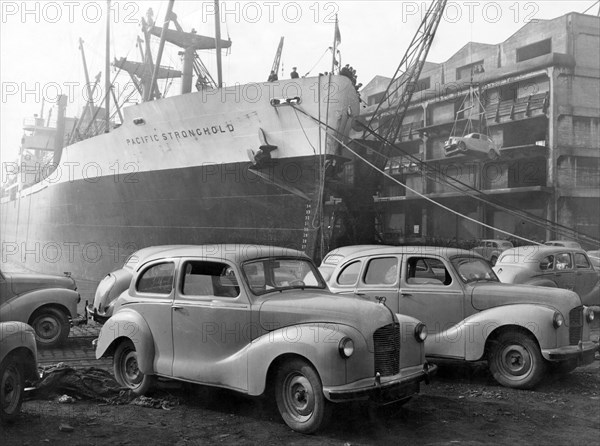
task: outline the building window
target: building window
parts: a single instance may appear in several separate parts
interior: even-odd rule
[[[483,60],[479,60],[479,61],[460,67],[456,69],[456,81],[465,78],[470,78],[472,73],[473,75],[481,73],[485,71],[483,67]]]
[[[380,103],[384,96],[385,92],[386,91],[382,91],[382,92],[377,93],[369,96],[367,100],[369,106],[372,105]]]
[[[551,53],[552,46],[551,43],[551,38],[543,40],[523,47],[517,49],[517,62],[528,60],[542,55]]]
[[[431,87],[431,82],[430,77],[428,77],[423,79],[419,79],[417,82],[412,84],[414,88],[413,93],[420,91],[427,90]]]

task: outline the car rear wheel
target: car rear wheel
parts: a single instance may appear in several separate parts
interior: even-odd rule
[[[498,336],[497,340],[492,341],[490,355],[488,359],[490,370],[497,382],[507,387],[523,389],[529,389],[537,385],[542,378],[546,369],[547,364],[542,356],[538,344],[528,335],[521,332],[504,332]]]
[[[464,141],[459,141],[457,145],[458,149],[462,152],[466,152],[467,148],[466,145]]]
[[[113,358],[113,370],[115,378],[119,384],[132,390],[135,395],[142,395],[148,392],[153,386],[155,378],[153,375],[147,375],[140,371],[138,365],[138,354],[132,341],[127,340],[120,343],[116,349]]]
[[[311,365],[302,359],[293,359],[284,363],[277,372],[275,386],[275,395],[278,408],[281,415],[286,424],[294,430],[298,432],[307,434],[312,433],[319,429],[326,420],[329,410],[329,406],[323,394],[321,381],[317,373]]]
[[[40,347],[55,347],[59,346],[65,342],[69,335],[70,329],[70,323],[67,315],[62,311],[58,309],[49,307],[51,308],[42,308],[35,313],[30,323],[35,332],[37,342]]]
[[[24,374],[21,366],[15,356],[7,356],[0,366],[0,419],[4,422],[9,422],[14,420],[19,414],[23,398],[24,380]]]

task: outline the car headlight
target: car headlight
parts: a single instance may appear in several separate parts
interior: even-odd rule
[[[414,334],[417,341],[420,342],[424,342],[426,339],[428,335],[427,326],[423,323],[419,323],[415,328]]]
[[[560,312],[556,311],[554,314],[553,319],[553,324],[555,328],[557,328],[561,327],[564,323],[564,318],[562,314]]]
[[[594,320],[595,316],[594,312],[592,308],[586,308],[585,311],[585,316],[588,323],[590,323]]]
[[[346,359],[350,357],[354,352],[354,345],[353,340],[347,337],[345,337],[340,340],[338,347],[339,352],[342,358]]]

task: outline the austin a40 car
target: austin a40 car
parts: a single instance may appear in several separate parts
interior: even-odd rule
[[[63,343],[68,337],[72,324],[86,323],[86,318],[78,316],[77,305],[81,299],[74,280],[68,276],[62,276],[27,273],[15,273],[1,271],[0,276],[0,321],[20,321],[31,325],[35,331],[37,342],[40,347],[55,347]]]
[[[129,289],[116,299],[112,316],[103,326],[97,341],[96,356],[112,355],[116,380],[139,395],[148,392],[157,376],[230,389],[251,395],[261,395],[268,389],[274,389],[276,403],[283,419],[292,429],[307,433],[313,432],[321,426],[332,403],[354,400],[405,401],[419,391],[420,382],[427,379],[435,366],[429,366],[425,360],[423,342],[427,336],[426,327],[414,318],[395,314],[388,306],[360,298],[331,294],[315,265],[302,252],[267,246],[212,245],[163,248],[136,264]]]
[[[504,251],[494,269],[495,273],[501,281],[506,283],[525,284],[569,289],[577,293],[580,297],[584,305],[593,306],[600,306],[600,271],[596,270],[587,254],[583,249],[559,246],[546,246],[528,245]]]
[[[351,246],[336,249],[326,256],[320,268],[328,280],[329,288],[337,293],[356,294],[375,300],[386,299],[386,304],[395,312],[412,316],[426,323],[433,335],[428,337],[425,347],[428,359],[451,359],[472,361],[487,360],[494,378],[503,385],[516,388],[531,388],[539,382],[547,371],[554,369],[567,371],[581,364],[592,362],[597,346],[590,339],[590,323],[595,315],[590,308],[583,306],[577,293],[567,290],[501,283],[487,261],[478,254],[460,249],[436,247],[386,247],[368,248]]]
[[[24,388],[26,381],[36,382],[39,377],[37,373],[37,350],[34,331],[30,326],[21,322],[11,321],[0,323],[0,421],[5,422],[13,421],[19,414],[23,398]]]

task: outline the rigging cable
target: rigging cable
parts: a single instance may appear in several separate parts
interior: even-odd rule
[[[425,199],[447,210],[468,220],[475,222],[480,225],[490,228],[502,233],[508,234],[516,238],[537,244],[539,243],[517,235],[493,227],[452,210],[428,197],[415,191],[398,180],[397,180],[359,156],[351,149],[344,144],[341,144],[345,147],[359,158],[380,172],[385,176]],[[578,235],[580,239],[597,243],[598,241],[592,238],[571,229],[566,228]],[[319,123],[333,132],[340,133],[336,130],[326,124],[326,123],[321,122]],[[532,218],[538,218],[535,216],[529,217],[523,216],[524,219],[529,218],[532,223],[541,225]],[[384,138],[376,134],[372,129],[368,128],[369,132],[378,138],[385,140]],[[318,120],[303,110],[297,109],[311,118],[317,122]],[[502,208],[501,205],[488,201],[487,203],[493,206]],[[469,196],[477,199],[484,200],[483,198],[470,195]],[[364,147],[368,147],[356,140],[354,141]],[[335,136],[331,135],[336,141],[340,142]],[[458,180],[452,179],[454,180],[464,185],[465,184]],[[424,164],[422,161],[415,157],[420,163]],[[475,189],[473,189],[483,195],[486,195]],[[392,144],[391,145],[399,150],[401,150]],[[511,211],[506,208],[507,213]],[[555,223],[556,226],[562,226]],[[297,108],[293,104],[292,107]]]

